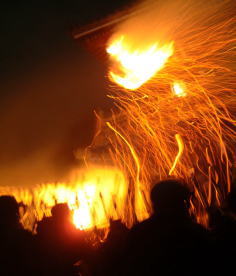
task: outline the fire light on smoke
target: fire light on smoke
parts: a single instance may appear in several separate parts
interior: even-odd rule
[[[136,48],[132,49],[132,45],[129,45],[124,35],[121,35],[118,39],[114,39],[110,44],[107,49],[107,53],[109,53],[112,58],[116,63],[116,68],[112,71],[110,73],[111,78],[118,84],[128,89],[133,90],[138,88],[156,74],[164,65],[172,54],[174,50],[173,43],[164,44],[163,46],[160,46],[158,42],[140,49],[141,48]],[[114,73],[119,72],[121,73]]]

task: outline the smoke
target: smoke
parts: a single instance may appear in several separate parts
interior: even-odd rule
[[[111,105],[106,96],[106,88],[105,79],[106,69],[85,51],[76,47],[71,54],[59,53],[58,57],[52,59],[42,66],[37,63],[37,68],[32,72],[25,70],[17,75],[9,74],[6,81],[1,83],[1,92],[5,96],[1,96],[0,111],[0,170],[1,180],[0,185],[29,185],[52,181],[58,181],[65,177],[70,170],[80,166],[80,162],[75,156],[75,152],[86,147],[93,137],[95,121],[93,113],[94,109],[109,109]],[[132,17],[116,27],[113,36],[126,35],[130,41],[131,47],[144,43],[156,41],[175,40],[175,32],[180,28],[185,28],[185,23],[194,22],[195,26],[203,27],[201,22],[211,23],[203,18],[209,16],[209,12],[214,15],[214,10],[227,1],[212,0],[208,1],[182,0],[173,0],[159,1],[149,0],[138,3],[134,8]],[[191,25],[186,27],[191,31]]]
[[[95,121],[93,113],[94,109],[107,108],[108,103],[105,96],[104,69],[95,59],[76,45],[76,51],[53,58],[45,64],[40,65],[31,72],[26,70],[16,76],[9,75],[7,81],[1,83],[1,89],[5,95],[1,97],[0,136],[0,185],[15,185],[19,186],[38,184],[44,182],[53,182],[60,181],[67,176],[70,170],[78,167],[82,164],[77,160],[74,153],[77,148],[85,148],[90,142],[93,136]]]
[[[232,10],[232,6],[235,6],[232,0],[207,0],[209,1],[201,0],[164,0],[166,1],[158,0],[144,0],[146,1],[141,1],[130,10],[131,16],[126,20],[115,28],[114,34],[111,38],[112,41],[117,37],[124,35],[127,43],[136,50],[138,44],[141,49],[144,46],[155,43],[158,41],[164,42],[172,40],[176,40],[176,34],[179,34],[181,29],[188,29],[190,33],[192,29],[197,26],[198,30],[205,27],[210,26],[212,22],[209,22],[213,19],[215,24],[214,13],[218,12],[221,6],[225,8],[229,3],[228,8]],[[232,15],[233,11],[231,11]]]

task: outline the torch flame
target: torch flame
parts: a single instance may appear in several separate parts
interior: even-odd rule
[[[119,85],[123,87],[131,90],[135,90],[141,86],[156,74],[164,65],[167,61],[169,57],[173,54],[173,42],[160,46],[157,42],[142,49],[132,49],[125,40],[125,36],[120,36],[119,38],[111,42],[111,43],[107,49],[107,53],[109,53],[113,60],[119,64],[117,69],[122,73],[120,74],[110,71],[110,76],[113,81]]]

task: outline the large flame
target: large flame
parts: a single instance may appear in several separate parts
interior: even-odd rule
[[[93,167],[89,169],[80,170],[69,182],[59,183],[50,183],[38,185],[32,188],[8,187],[10,186],[0,188],[0,195],[13,195],[19,203],[23,203],[27,208],[21,213],[21,220],[25,228],[33,230],[34,224],[45,216],[49,216],[51,213],[51,208],[57,203],[67,203],[71,210],[73,222],[77,228],[84,229],[89,229],[95,227],[108,227],[110,218],[111,219],[125,218],[126,207],[125,198],[126,198],[127,188],[126,182],[124,176],[119,170],[112,168],[105,168]]]
[[[111,78],[119,85],[131,90],[137,89],[155,75],[164,65],[172,54],[174,49],[173,42],[162,45],[162,46],[157,42],[150,45],[146,45],[142,48],[137,48],[133,49],[131,45],[127,42],[124,35],[121,35],[120,37],[111,41],[107,49],[107,53],[109,53],[112,58],[116,63],[116,67],[114,70],[122,73],[116,73],[112,70],[110,73]]]

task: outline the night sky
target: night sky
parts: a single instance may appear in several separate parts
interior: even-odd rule
[[[40,1],[19,1],[15,3],[7,2],[1,3],[0,30],[1,34],[0,53],[0,162],[1,185],[20,185],[60,180],[72,168],[80,165],[72,153],[79,148],[83,148],[88,145],[92,137],[94,128],[94,119],[93,110],[109,110],[113,103],[106,97],[108,84],[106,77],[107,64],[103,58],[98,57],[84,45],[73,40],[71,32],[78,27],[85,26],[122,9],[131,1],[124,0],[105,2],[107,1],[49,1],[44,0]]]

